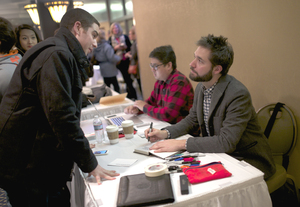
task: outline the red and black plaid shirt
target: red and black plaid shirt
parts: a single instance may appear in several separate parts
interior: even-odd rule
[[[192,107],[194,95],[194,91],[192,86],[188,78],[176,69],[172,71],[172,72],[166,81],[156,81],[155,86],[154,84],[154,89],[151,93],[150,97],[146,100],[147,104],[143,108],[143,112],[154,118],[174,124],[178,122],[189,114],[189,109]]]

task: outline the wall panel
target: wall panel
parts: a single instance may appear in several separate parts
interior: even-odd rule
[[[298,125],[298,138],[300,131],[300,91],[300,63],[299,59],[300,33],[299,21],[300,17],[300,1],[295,0],[182,0],[133,0],[134,15],[136,22],[136,27],[143,91],[145,99],[149,96],[155,80],[149,67],[149,54],[155,47],[168,44],[172,45],[176,53],[178,69],[188,76],[189,72],[189,64],[193,58],[193,54],[196,49],[195,41],[208,34],[223,35],[228,38],[234,49],[235,59],[229,73],[245,84],[251,93],[254,106],[256,110],[266,104],[279,101],[287,104],[295,113]],[[299,187],[300,185],[300,167],[299,163],[300,153],[300,143],[299,141],[292,155],[288,172],[296,177]],[[194,87],[198,83],[192,82]]]

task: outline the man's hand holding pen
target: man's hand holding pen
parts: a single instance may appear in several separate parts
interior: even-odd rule
[[[161,130],[153,128],[152,129],[151,131],[149,127],[148,129],[146,129],[144,133],[146,138],[149,140],[147,141],[154,142],[165,139],[168,135],[166,131],[165,130]]]
[[[150,131],[150,128],[149,128],[145,130],[145,137],[151,142],[156,142],[150,149],[151,150],[156,150],[153,152],[169,152],[181,150],[186,150],[186,146],[185,148],[186,142],[188,140],[180,140],[172,139],[164,140],[165,139],[168,137],[168,134],[166,130],[161,130],[153,128]],[[163,140],[165,141],[159,142],[157,141]]]

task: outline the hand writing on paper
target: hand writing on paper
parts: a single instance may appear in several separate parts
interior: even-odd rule
[[[161,141],[154,144],[154,145],[149,148],[151,150],[156,150],[154,151],[155,153],[160,152],[170,152],[182,150],[183,150],[187,149],[185,148],[186,140],[179,140],[169,139],[167,140]]]
[[[116,179],[112,176],[119,176],[120,174],[115,171],[111,170],[107,170],[103,168],[99,165],[97,165],[97,167],[91,172],[90,172],[88,176],[90,177],[92,174],[96,179],[99,186],[101,183],[101,178],[104,178],[108,180],[112,180]]]
[[[150,142],[154,142],[165,139],[166,137],[167,139],[167,132],[165,130],[161,130],[153,128],[152,129],[150,133],[149,130],[150,132],[150,128],[149,128],[144,131],[145,136]],[[148,138],[149,136],[149,140]]]

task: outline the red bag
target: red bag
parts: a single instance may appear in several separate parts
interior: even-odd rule
[[[193,184],[204,182],[208,181],[222,178],[229,177],[232,175],[229,171],[226,170],[221,162],[212,162],[204,165],[193,167],[184,168],[183,171],[187,176],[190,183]]]

